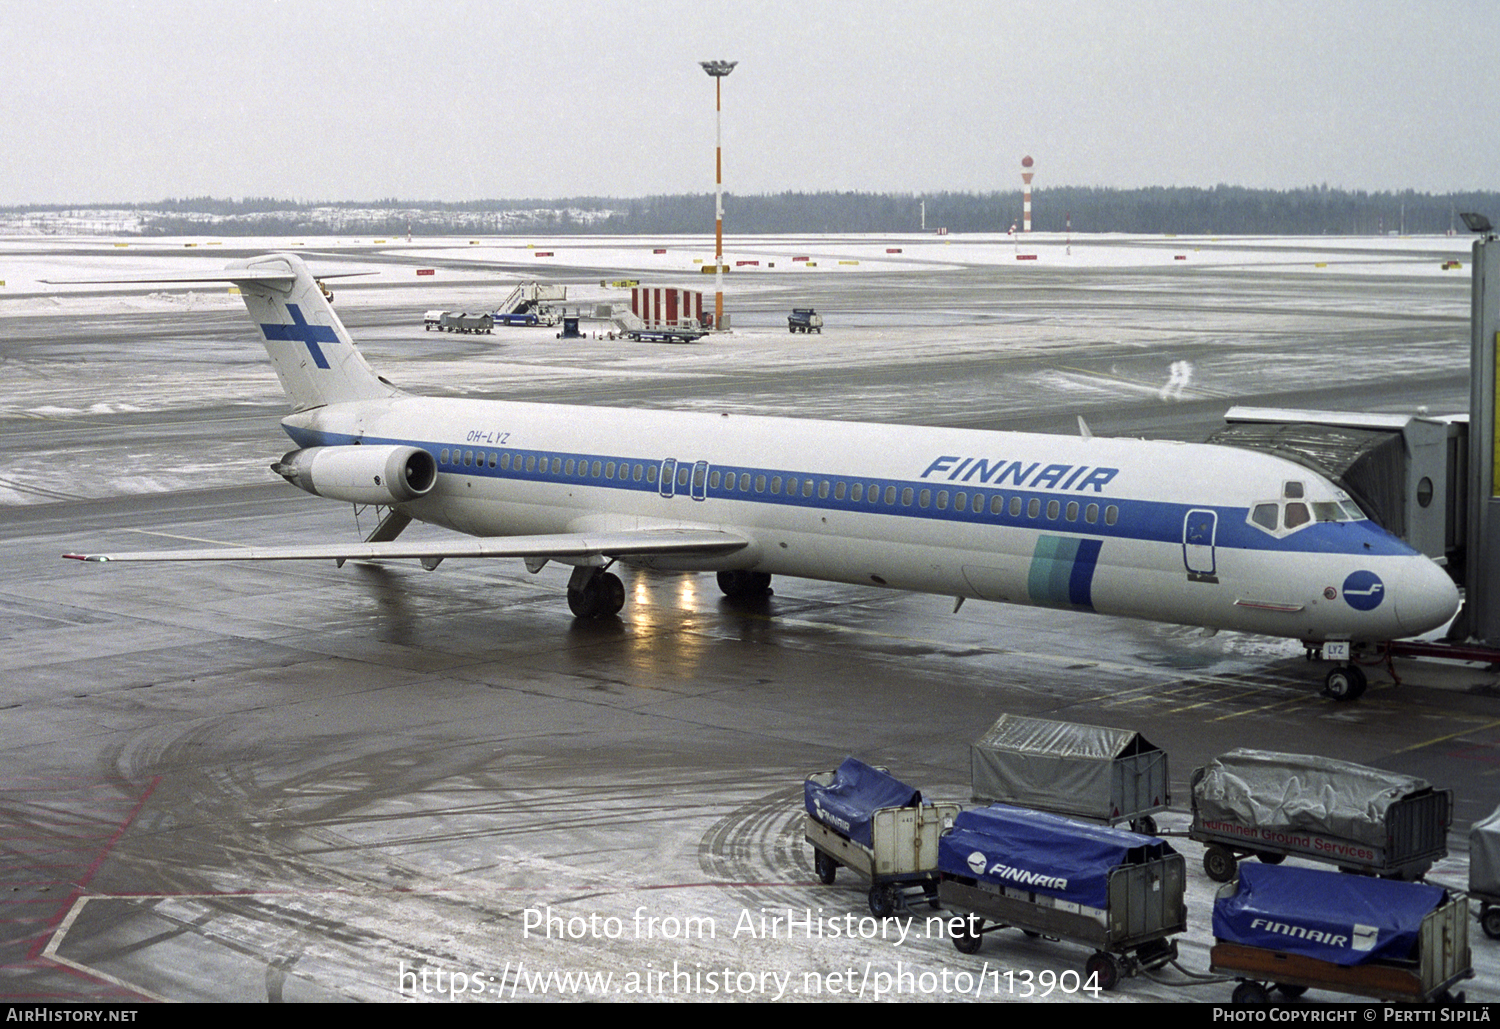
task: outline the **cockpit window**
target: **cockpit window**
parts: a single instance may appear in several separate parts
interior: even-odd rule
[[[1304,495],[1303,483],[1288,482],[1283,484],[1283,498],[1277,501],[1265,501],[1251,506],[1248,519],[1250,523],[1273,535],[1282,536],[1313,523],[1363,521],[1366,517],[1356,504],[1341,495],[1335,500],[1316,500],[1290,499],[1294,491],[1299,498]]]

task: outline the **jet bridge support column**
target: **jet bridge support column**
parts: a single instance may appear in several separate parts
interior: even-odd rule
[[[1500,386],[1500,376],[1497,372],[1497,337],[1500,333],[1500,240],[1487,230],[1473,244],[1473,259],[1468,529],[1465,565],[1466,600],[1454,636],[1471,638],[1490,646],[1500,646],[1500,474],[1496,464],[1500,459],[1500,442],[1497,438],[1497,390]]]

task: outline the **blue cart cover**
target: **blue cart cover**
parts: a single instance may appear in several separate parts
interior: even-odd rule
[[[1108,877],[1116,867],[1146,863],[1176,852],[1161,839],[1100,825],[1081,822],[1059,816],[999,804],[962,812],[939,842],[938,867],[945,874],[1030,891],[1099,910],[1108,908]]]
[[[884,808],[918,806],[922,803],[921,793],[890,775],[849,756],[832,775],[831,782],[825,785],[810,778],[804,782],[805,809],[816,820],[866,847],[872,847],[872,822],[875,811]]]
[[[1316,958],[1345,967],[1378,961],[1415,960],[1423,918],[1446,900],[1446,891],[1439,887],[1310,869],[1241,863],[1237,891],[1216,900],[1212,919],[1214,935],[1222,941]]]

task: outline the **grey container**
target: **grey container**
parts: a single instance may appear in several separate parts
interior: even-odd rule
[[[1167,754],[1135,731],[1055,721],[1006,714],[970,747],[972,790],[976,800],[1006,804],[1109,824],[1128,820],[1137,831],[1154,834],[1156,825],[1150,815],[1170,807],[1170,781]]]

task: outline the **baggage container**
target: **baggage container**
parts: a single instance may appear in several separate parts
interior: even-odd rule
[[[1473,976],[1465,899],[1436,886],[1391,881],[1306,868],[1246,865],[1236,882],[1221,887],[1212,912],[1215,944],[1210,953],[1211,971],[1240,978],[1231,998],[1241,1004],[1266,1004],[1272,989],[1293,998],[1311,988],[1394,1001],[1463,1002],[1451,989],[1462,980]]]
[[[834,884],[838,867],[846,867],[870,882],[868,901],[870,912],[880,918],[908,908],[912,900],[923,899],[936,906],[938,841],[943,830],[952,826],[961,809],[956,803],[923,803],[920,792],[890,776],[885,769],[870,766],[850,757],[835,770],[808,776],[804,784],[806,842],[813,848],[815,870],[823,884]]]
[[[1344,871],[1411,880],[1418,879],[1447,854],[1446,835],[1452,821],[1452,792],[1435,789],[1419,778],[1325,758],[1240,749],[1226,753],[1193,773],[1191,838],[1207,844],[1203,869],[1217,882],[1233,880],[1238,860],[1250,854],[1271,865],[1293,855],[1333,864]]]
[[[1137,732],[1005,714],[970,748],[972,790],[976,800],[1001,803],[1111,824],[1129,820],[1132,830],[1153,836],[1157,829],[1152,813],[1168,810],[1171,802],[1167,754]]]
[[[1084,990],[1113,990],[1122,977],[1163,966],[1177,957],[1177,945],[1170,937],[1186,929],[1185,860],[1160,838],[1004,805],[963,812],[939,845],[939,901],[946,910],[970,917],[953,930],[953,946],[966,955],[979,951],[984,935],[1011,926],[1030,936],[1048,936],[1095,948],[1085,965]]]

